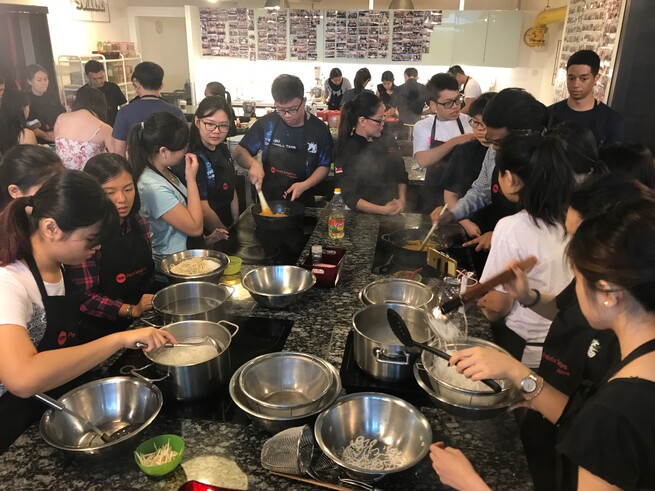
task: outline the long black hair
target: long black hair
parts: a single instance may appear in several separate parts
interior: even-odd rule
[[[214,81],[215,82],[209,82],[206,86],[205,90],[209,92],[211,96],[219,96],[225,98],[230,107],[232,102],[230,93],[225,87],[222,83]]]
[[[137,181],[147,166],[153,168],[152,160],[155,155],[162,147],[172,151],[178,151],[186,148],[189,138],[189,132],[186,122],[168,112],[154,112],[143,123],[134,125],[128,134],[129,160],[134,171],[133,176]]]
[[[50,177],[65,170],[62,161],[56,153],[47,148],[36,145],[17,145],[7,152],[0,162],[0,185],[1,207],[13,200],[9,194],[8,187],[13,184],[17,186],[23,193],[34,186],[41,185]]]
[[[360,94],[364,90],[366,85],[371,79],[371,75],[369,70],[365,67],[359,69],[356,73],[353,83],[353,88],[355,95]]]
[[[492,99],[488,103],[483,113],[483,120],[486,126],[497,129],[506,128],[509,132],[516,131],[530,130],[539,131],[545,126],[547,113],[547,109],[542,103],[538,101],[528,92],[523,89],[517,88],[508,88],[502,90]]]
[[[59,229],[66,233],[71,233],[78,229],[100,224],[99,235],[89,247],[100,244],[115,230],[118,222],[118,216],[115,206],[111,203],[98,183],[93,177],[80,171],[66,170],[53,176],[45,182],[33,197],[18,198],[9,203],[0,213],[0,228],[3,232],[0,236],[0,266],[5,266],[32,254],[30,237],[38,228],[38,224],[42,219],[51,218],[55,220]],[[30,213],[25,212],[28,206],[32,207]]]
[[[0,107],[0,156],[5,154],[11,148],[18,145],[21,135],[26,127],[26,120],[24,112],[24,108],[30,106],[30,100],[27,94],[11,88],[6,88]]]
[[[335,144],[334,152],[335,158],[342,151],[348,139],[352,134],[357,125],[359,116],[367,118],[373,116],[379,109],[382,102],[379,97],[369,92],[362,92],[351,101],[344,104],[341,108],[340,119],[337,142]]]
[[[519,200],[521,205],[538,225],[537,218],[549,225],[564,225],[569,199],[574,187],[575,182],[573,170],[566,154],[565,146],[561,138],[550,136],[544,137],[537,133],[524,136],[509,136],[502,140],[502,144],[496,154],[496,165],[500,172],[504,173],[508,171],[521,178],[524,184],[523,188],[519,191]]]
[[[100,153],[89,159],[85,165],[83,171],[96,179],[101,186],[110,180],[115,178],[123,172],[127,172],[132,178],[135,190],[135,198],[131,209],[129,215],[133,215],[139,212],[140,206],[140,199],[134,176],[133,168],[125,158],[117,154],[109,153]]]
[[[200,120],[205,117],[213,116],[217,111],[221,110],[225,112],[231,127],[232,115],[232,109],[228,102],[225,98],[218,96],[208,96],[201,101],[197,108],[194,116]],[[202,142],[199,131],[195,123],[190,125],[189,140],[189,147],[191,151],[196,151],[202,146]],[[229,130],[227,136],[229,136]]]
[[[71,110],[75,111],[85,109],[91,112],[99,119],[105,123],[107,120],[107,102],[103,93],[98,89],[87,86],[82,86],[76,93],[76,98]]]
[[[641,143],[615,143],[601,148],[600,153],[600,159],[607,167],[611,173],[624,174],[639,181],[651,189],[655,188],[655,164],[653,160],[653,155],[647,146]]]
[[[549,135],[555,135],[561,137],[565,146],[567,157],[575,173],[580,175],[597,174],[602,172],[604,168],[599,163],[597,144],[594,136],[588,125],[570,121],[559,124],[548,132]]]

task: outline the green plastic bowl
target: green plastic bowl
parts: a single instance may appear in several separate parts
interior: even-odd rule
[[[162,477],[173,471],[181,462],[185,447],[183,439],[177,435],[167,434],[151,438],[140,444],[135,451],[134,457],[137,464],[142,471],[148,475],[156,477]],[[164,464],[149,466],[142,465],[137,457],[136,453],[146,454],[154,452],[159,448],[167,443],[168,442],[174,451],[178,452],[178,455],[172,460]]]
[[[242,259],[238,257],[234,256],[229,256],[230,263],[223,273],[223,274],[228,276],[233,275],[239,273],[242,265]]]

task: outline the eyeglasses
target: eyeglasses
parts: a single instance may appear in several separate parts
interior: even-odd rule
[[[303,98],[300,103],[296,108],[287,109],[275,107],[275,111],[280,115],[289,115],[293,116],[296,115],[305,102],[305,99]]]
[[[433,101],[437,104],[442,106],[446,109],[450,109],[454,107],[456,105],[461,106],[461,104],[465,101],[465,97],[464,96],[460,94],[459,96],[454,99],[445,101],[446,102]]]
[[[371,117],[365,117],[365,119],[372,121],[380,125],[384,124],[386,121],[386,117],[384,116],[379,119],[369,118]]]
[[[216,123],[209,121],[201,120],[204,125],[205,129],[210,132],[212,132],[218,129],[219,133],[225,133],[229,131],[230,124],[228,122],[224,123]]]
[[[486,124],[485,126],[484,122],[476,120],[472,118],[468,120],[469,125],[473,128],[478,129],[486,129]]]

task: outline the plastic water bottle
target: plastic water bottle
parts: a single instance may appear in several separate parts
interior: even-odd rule
[[[340,188],[335,188],[333,197],[329,205],[328,231],[330,239],[342,239],[345,234],[345,214],[346,208],[345,203],[342,197]]]

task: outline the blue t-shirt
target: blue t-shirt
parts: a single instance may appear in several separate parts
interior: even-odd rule
[[[270,145],[296,150],[307,150],[306,172],[308,178],[318,167],[330,165],[332,158],[333,139],[325,123],[312,115],[307,118],[303,126],[297,127],[288,126],[277,113],[273,112],[257,120],[238,144],[246,149],[253,157]],[[275,127],[275,135],[272,134]]]
[[[126,141],[130,130],[134,125],[140,123],[153,113],[163,111],[171,113],[179,118],[186,123],[186,118],[183,112],[179,108],[160,99],[154,99],[148,98],[134,100],[119,110],[117,114],[115,123],[113,127],[112,136],[118,140]]]
[[[159,263],[165,257],[171,254],[186,250],[187,235],[171,226],[161,217],[180,203],[186,206],[186,199],[166,179],[147,167],[138,180],[137,185],[141,202],[140,213],[147,221],[151,236],[153,256],[157,270],[159,270]],[[179,181],[175,184],[182,192],[186,193],[186,187]]]

